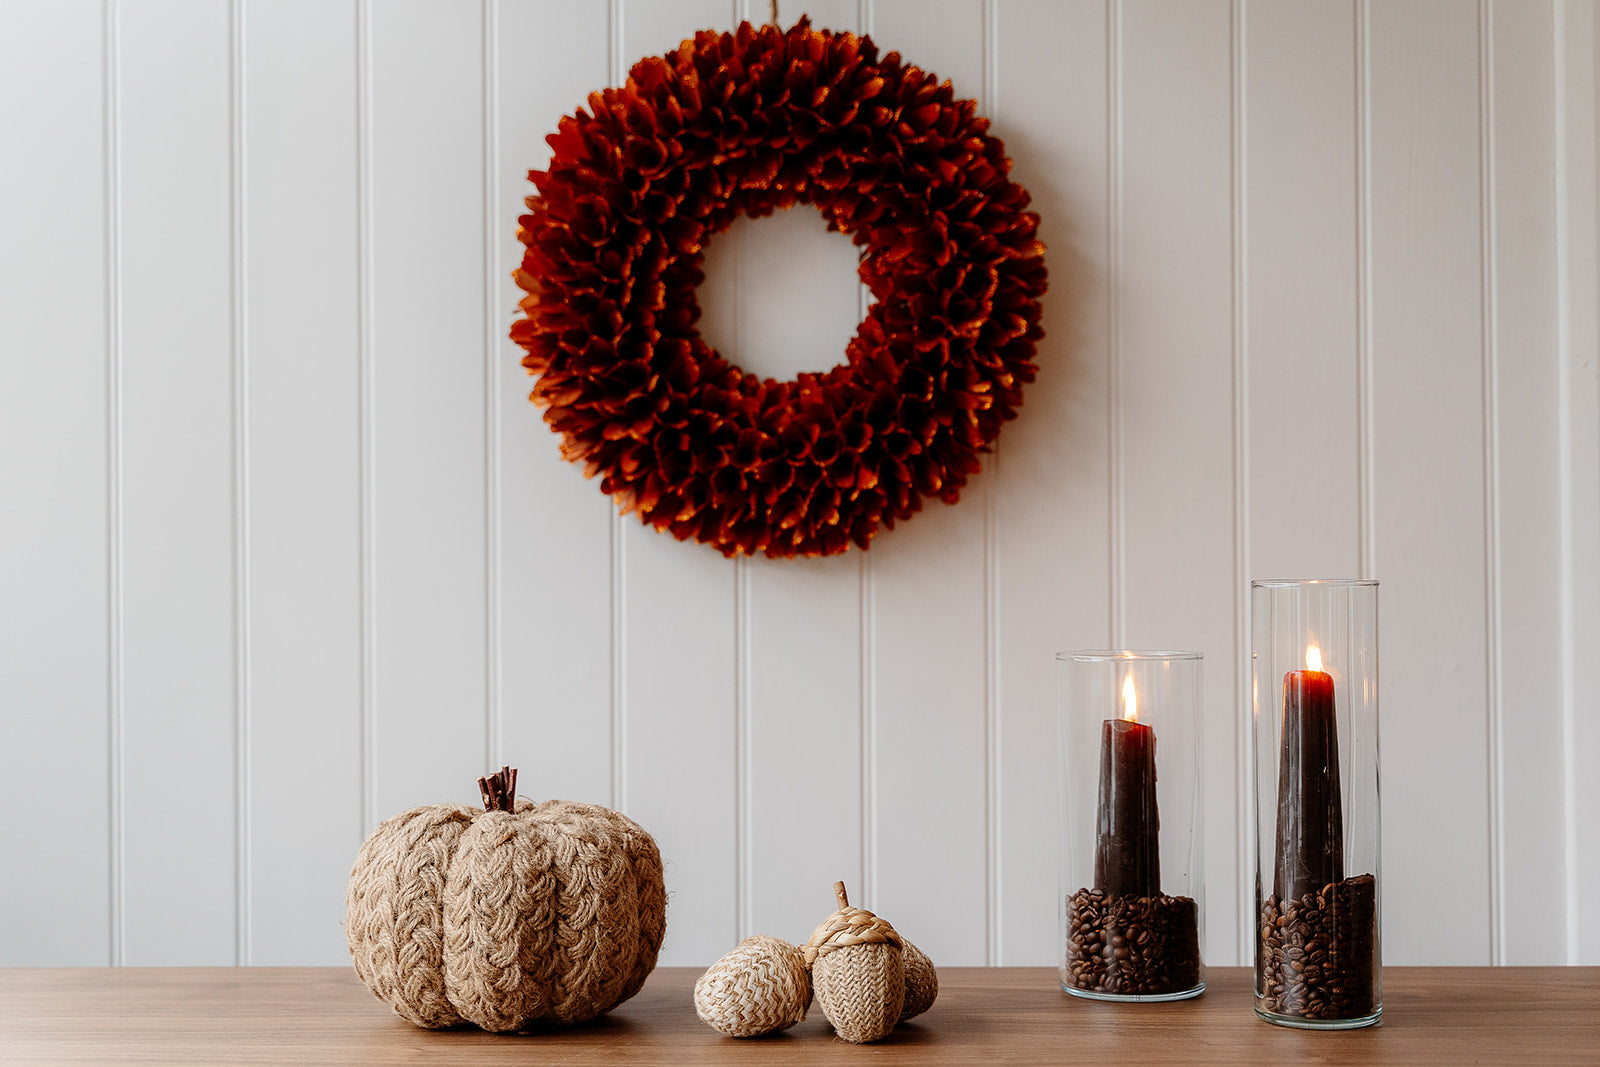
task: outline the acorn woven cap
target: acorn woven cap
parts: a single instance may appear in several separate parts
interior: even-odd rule
[[[831,915],[814,930],[804,950],[807,965],[814,964],[817,959],[837,950],[855,945],[888,943],[900,948],[903,943],[902,938],[890,923],[867,910],[846,906]]]

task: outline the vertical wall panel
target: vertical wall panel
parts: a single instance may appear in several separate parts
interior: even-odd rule
[[[742,934],[786,929],[797,936],[825,912],[835,878],[860,885],[861,851],[860,717],[861,713],[861,559],[849,555],[821,560],[751,560],[743,564],[746,656],[739,675],[745,683],[743,728],[747,793],[745,838],[742,847],[751,927]],[[740,306],[742,344],[733,355],[769,346],[769,339],[786,338],[789,345],[811,336],[810,349],[794,354],[815,364],[843,361],[839,334],[850,337],[860,316],[854,249],[843,235],[827,234],[812,208],[801,204],[769,229],[752,227],[746,260],[748,276]],[[804,306],[809,324],[789,331],[773,320]],[[779,227],[789,223],[804,224],[802,243],[785,239]],[[821,243],[828,248],[812,258],[794,258],[795,252]],[[819,790],[816,776],[826,767],[827,785]]]
[[[802,938],[830,910],[832,881],[843,878],[851,887],[861,885],[860,662],[860,560],[852,555],[821,560],[751,560],[747,570],[748,660],[741,677],[748,678],[745,771],[747,786],[741,854],[746,863],[747,922],[740,935],[769,932],[788,938]],[[837,307],[835,313],[855,315],[855,311]]]
[[[998,12],[998,94],[988,108],[1015,164],[1012,177],[1030,190],[1047,250],[1050,286],[1044,302],[1044,339],[1038,351],[1039,377],[1026,391],[1018,419],[1003,431],[995,487],[999,560],[998,661],[989,667],[999,672],[1000,895],[996,902],[999,943],[996,962],[1013,966],[1057,963],[1057,849],[1058,845],[1055,651],[1110,645],[1106,279],[1101,269],[1107,235],[1107,68],[1105,4],[1087,0],[1066,4],[1037,0],[1024,5],[1004,3]]]
[[[717,945],[733,945],[736,932],[736,834],[734,565],[708,546],[682,542],[639,526],[631,515],[626,520],[627,583],[626,626],[627,669],[626,774],[620,805],[655,836],[666,859],[671,913],[663,965],[704,965],[718,956]]]
[[[1550,4],[1489,4],[1488,70],[1491,185],[1488,207],[1492,230],[1491,344],[1494,402],[1489,411],[1495,446],[1490,472],[1496,552],[1492,609],[1499,641],[1489,699],[1498,705],[1498,734],[1490,737],[1495,749],[1497,868],[1496,962],[1528,965],[1559,959],[1564,948],[1560,926],[1550,921],[1550,892],[1564,872],[1562,831],[1549,814],[1563,804],[1559,733],[1551,728],[1561,697],[1559,572],[1549,564],[1560,554],[1560,484],[1554,188],[1544,161],[1555,158],[1553,83],[1549,77],[1554,39]]]
[[[734,942],[737,929],[735,566],[708,546],[681,542],[624,517],[626,692],[625,778],[619,799],[626,811],[653,832],[668,862],[667,885],[672,901],[663,964],[707,964]],[[646,55],[664,53],[701,28],[729,28],[734,10],[728,0],[662,5],[635,1],[624,4],[622,52],[627,65]]]
[[[992,489],[988,469],[973,477],[955,508],[929,499],[918,517],[873,542],[876,735],[872,740],[876,772],[874,832],[876,883],[860,905],[884,913],[933,958],[956,966],[985,964],[989,951],[987,923],[974,919],[988,914],[985,557],[985,497]],[[974,0],[943,0],[936,4],[881,0],[875,6],[874,35],[916,65],[953,82],[958,98],[976,98],[984,87],[984,8]]]
[[[262,964],[340,964],[349,960],[341,927],[344,887],[361,835],[361,717],[359,321],[357,201],[357,13],[354,3],[296,2],[248,5],[243,28],[245,139],[243,200],[247,294],[245,348],[248,371],[250,726],[250,961]]]
[[[372,619],[376,819],[412,805],[449,798],[472,800],[486,761],[484,284],[484,56],[481,11],[408,0],[371,5],[371,230],[371,330]]]
[[[1591,902],[1600,898],[1600,821],[1592,816],[1600,807],[1600,777],[1590,771],[1600,760],[1600,682],[1592,668],[1592,651],[1600,645],[1600,166],[1600,13],[1592,1],[1558,0],[1555,13],[1558,143],[1556,163],[1561,368],[1563,507],[1562,555],[1566,809],[1567,895],[1567,963],[1600,964],[1600,927]]]
[[[1241,379],[1236,384],[1242,476],[1240,483],[1244,571],[1235,583],[1241,631],[1249,625],[1246,581],[1256,577],[1361,577],[1362,531],[1359,262],[1358,257],[1358,65],[1356,8],[1345,0],[1296,7],[1254,1],[1241,7],[1239,191],[1241,268]],[[1247,846],[1241,849],[1239,901],[1245,916],[1253,905],[1254,858]],[[1238,789],[1248,843],[1254,816],[1246,774]],[[1207,664],[1218,673],[1242,665],[1237,662]],[[1248,961],[1249,940],[1242,941],[1240,962]],[[1246,939],[1254,925],[1245,918],[1240,929]]]
[[[1234,765],[1238,722],[1235,615],[1234,531],[1232,200],[1230,13],[1227,3],[1166,4],[1128,1],[1120,13],[1120,152],[1117,271],[1113,274],[1122,509],[1124,621],[1127,648],[1195,648],[1204,652],[1204,863],[1206,889],[1206,959],[1232,961],[1237,941],[1238,801]]]
[[[1354,6],[1341,1],[1294,7],[1253,1],[1244,7],[1244,151],[1246,302],[1244,326],[1248,377],[1247,442],[1250,558],[1248,577],[1361,577],[1359,469],[1356,142],[1356,23]]]
[[[0,826],[0,965],[103,965],[114,960],[110,852],[108,597],[108,270],[104,256],[107,194],[103,15],[100,3],[44,3],[0,5],[0,135],[8,160],[0,169],[0,204],[9,205],[0,246],[0,284],[6,312],[0,316],[0,355],[8,385],[0,394],[0,493],[7,515],[0,523],[0,761],[0,808],[12,814]],[[47,804],[69,776],[82,787],[71,802]]]
[[[533,383],[519,362],[524,352],[506,337],[522,294],[510,279],[524,248],[515,238],[525,197],[535,192],[526,172],[544,167],[551,151],[544,138],[594,90],[607,84],[610,28],[606,6],[546,0],[536,4],[496,3],[496,184],[489,223],[492,240],[488,334],[491,347],[497,492],[493,511],[495,554],[488,574],[498,600],[497,671],[501,750],[492,760],[521,766],[520,789],[533,798],[559,797],[607,803],[612,785],[612,503],[580,467],[561,460],[559,442],[528,397]]]
[[[126,963],[236,963],[236,704],[233,265],[232,217],[231,32],[229,7],[150,1],[122,7],[120,59],[123,346],[123,556],[124,576]]]
[[[745,660],[740,664],[743,795],[740,851],[743,935],[771,932],[790,939],[804,936],[827,911],[834,879],[861,886],[861,557],[854,553],[821,560],[749,560],[741,565]],[[708,275],[737,268],[740,277],[734,345],[722,350],[750,372],[789,379],[802,370],[825,371],[841,361],[861,316],[858,250],[846,235],[828,232],[819,213],[803,203],[769,219],[744,220],[740,256],[708,255]],[[837,0],[805,9],[818,27],[855,32],[858,11],[854,0]],[[752,3],[752,21],[764,21],[768,12]],[[785,26],[795,14],[783,12]]]
[[[1384,582],[1381,590],[1384,823],[1384,952],[1388,963],[1488,963],[1489,902],[1485,595],[1482,274],[1477,10],[1447,2],[1372,6],[1369,13],[1370,114],[1383,117],[1369,128],[1371,297],[1370,323],[1374,373],[1375,517],[1374,575]]]

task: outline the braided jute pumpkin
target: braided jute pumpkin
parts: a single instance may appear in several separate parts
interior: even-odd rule
[[[665,891],[659,850],[650,835],[622,814],[602,806],[554,800],[538,803],[515,800],[515,770],[508,768],[479,782],[485,810],[453,803],[412,808],[381,823],[363,845],[352,870],[347,897],[347,938],[357,974],[376,996],[417,1026],[439,1028],[471,1023],[490,1031],[512,1031],[537,1025],[575,1023],[603,1014],[637,993],[654,967],[665,930]]]

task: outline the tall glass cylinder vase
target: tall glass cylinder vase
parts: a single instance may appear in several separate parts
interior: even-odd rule
[[[1260,580],[1252,582],[1251,705],[1255,759],[1255,1010],[1264,1020],[1283,1025],[1322,1030],[1372,1025],[1381,1016],[1380,861],[1377,582],[1369,580]]]
[[[1121,1001],[1170,1001],[1199,995],[1206,983],[1201,951],[1204,893],[1201,836],[1201,655],[1196,652],[1081,651],[1058,653],[1061,845],[1060,858],[1060,987],[1072,996]]]

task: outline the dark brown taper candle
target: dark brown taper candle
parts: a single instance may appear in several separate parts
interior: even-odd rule
[[[1158,811],[1156,798],[1155,737],[1152,727],[1129,719],[1107,719],[1103,725],[1099,788],[1094,887],[1111,896],[1152,897],[1159,895]]]
[[[1284,706],[1276,835],[1276,859],[1273,893],[1280,901],[1298,898],[1344,879],[1342,804],[1333,677],[1319,670],[1291,670],[1284,675]],[[1312,662],[1320,667],[1320,655]]]

